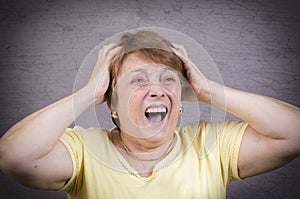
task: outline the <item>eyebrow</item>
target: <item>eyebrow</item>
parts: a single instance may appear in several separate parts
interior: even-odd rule
[[[176,73],[176,69],[175,71],[172,67],[167,66],[161,69],[161,70],[165,71],[169,71],[174,72]]]
[[[133,70],[129,72],[130,74],[134,73],[143,72],[147,71],[143,68],[140,68]]]
[[[146,73],[147,69],[144,67],[142,68],[140,68],[130,71],[131,75],[133,73],[136,73],[141,72]],[[165,66],[159,70],[166,71],[177,72],[171,67],[169,66]]]

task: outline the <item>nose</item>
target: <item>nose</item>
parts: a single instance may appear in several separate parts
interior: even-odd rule
[[[148,96],[148,97],[152,98],[156,98],[158,99],[162,97],[165,97],[165,93],[164,90],[161,85],[155,84],[151,84],[149,89]]]

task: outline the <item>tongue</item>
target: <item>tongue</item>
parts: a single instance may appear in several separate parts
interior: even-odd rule
[[[155,123],[161,122],[162,119],[160,114],[149,114],[148,119],[150,122]]]

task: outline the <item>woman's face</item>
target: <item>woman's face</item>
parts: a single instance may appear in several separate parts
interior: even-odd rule
[[[170,67],[159,64],[149,61],[145,61],[137,57],[135,53],[128,55],[124,61],[119,75],[117,78],[117,83],[114,92],[118,99],[116,105],[111,109],[118,112],[121,131],[135,137],[146,139],[150,139],[153,141],[159,141],[173,135],[178,119],[179,111],[181,104],[181,82],[177,72]]]

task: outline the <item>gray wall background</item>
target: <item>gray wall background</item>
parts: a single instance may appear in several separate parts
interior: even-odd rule
[[[85,1],[57,0],[23,0],[0,0],[0,81],[1,85],[0,100],[0,135],[4,134],[13,124],[29,114],[63,97],[72,93],[73,85],[77,71],[86,55],[97,45],[107,38],[125,30],[139,27],[152,26],[173,29],[188,35],[204,46],[218,66],[223,78],[225,85],[240,89],[270,96],[300,107],[300,58],[300,1],[243,0],[215,0],[211,1],[181,0],[147,1],[137,0],[121,1],[123,0],[103,1],[89,0]],[[298,158],[284,167],[268,173],[241,181],[232,182],[228,189],[227,198],[300,198],[299,186],[300,182],[300,159]],[[63,192],[46,192],[29,189],[15,183],[0,172],[0,198],[6,199],[45,198],[67,198]],[[234,119],[233,116],[228,115],[228,119]],[[111,121],[107,120],[108,126]]]

